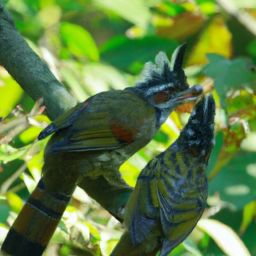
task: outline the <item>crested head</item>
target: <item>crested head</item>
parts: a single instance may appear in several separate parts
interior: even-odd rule
[[[209,155],[213,146],[214,132],[215,103],[213,98],[211,95],[202,98],[196,105],[189,119],[187,124],[182,131],[177,141],[178,145],[183,148],[197,158],[200,159],[200,157],[207,158],[206,160],[208,160]]]
[[[184,44],[178,47],[177,47],[172,56],[171,63],[166,54],[162,51],[157,54],[155,58],[155,63],[149,62],[146,63],[142,72],[141,79],[137,82],[136,87],[139,88],[143,88],[149,94],[156,92],[165,90],[178,91],[186,90],[188,87],[185,74],[182,68],[183,61],[186,47],[186,45]]]
[[[142,73],[142,79],[136,83],[138,84],[132,89],[136,91],[143,97],[154,107],[158,110],[159,116],[158,125],[161,125],[166,119],[172,110],[179,105],[188,102],[196,100],[198,96],[203,92],[202,87],[197,85],[189,88],[184,71],[182,67],[186,46],[185,43],[176,49],[173,54],[170,63],[167,55],[163,52],[159,52],[156,56],[155,63],[150,62],[146,63],[144,69]]]

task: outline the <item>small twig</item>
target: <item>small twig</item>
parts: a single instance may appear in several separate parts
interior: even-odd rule
[[[15,181],[20,175],[20,174],[24,172],[26,168],[26,163],[23,163],[19,168],[19,169],[12,174],[2,185],[0,191],[2,193],[6,193],[11,185],[15,182]]]

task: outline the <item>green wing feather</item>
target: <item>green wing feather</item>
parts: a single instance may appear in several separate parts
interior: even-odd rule
[[[98,94],[87,101],[78,105],[58,118],[39,135],[39,139],[42,139],[53,133],[54,134],[49,143],[48,148],[48,152],[70,152],[93,151],[108,150],[117,149],[125,145],[133,142],[141,127],[148,133],[148,137],[152,137],[152,129],[147,125],[155,121],[155,111],[153,108],[149,108],[146,102],[135,95],[128,92],[120,91],[111,91]],[[120,108],[120,104],[124,104],[125,102],[126,108]],[[144,120],[148,120],[146,124],[144,124]],[[132,110],[136,107],[136,111]]]

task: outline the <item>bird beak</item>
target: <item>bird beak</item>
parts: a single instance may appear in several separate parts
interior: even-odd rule
[[[184,103],[191,102],[195,101],[203,92],[203,90],[202,86],[198,85],[195,85],[183,91],[176,94],[175,98],[173,100],[175,101],[175,105],[179,105]]]

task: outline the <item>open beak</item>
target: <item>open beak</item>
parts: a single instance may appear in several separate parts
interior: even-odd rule
[[[202,96],[203,90],[202,86],[198,85],[195,85],[181,92],[177,93],[174,100],[177,105],[179,105],[185,103],[192,102],[198,99],[198,98],[201,94]]]

